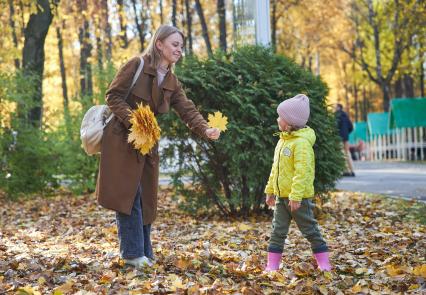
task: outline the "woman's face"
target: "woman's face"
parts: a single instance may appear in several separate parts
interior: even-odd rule
[[[157,49],[161,52],[161,56],[163,60],[163,62],[167,63],[168,65],[176,63],[180,58],[182,55],[183,43],[183,39],[181,35],[182,34],[175,32],[177,33],[172,34],[162,41],[158,40],[156,43]]]

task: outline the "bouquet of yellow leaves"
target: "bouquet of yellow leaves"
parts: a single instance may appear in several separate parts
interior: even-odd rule
[[[149,153],[149,152],[158,141],[160,138],[160,132],[161,130],[155,117],[149,106],[143,106],[141,103],[136,109],[131,111],[131,117],[130,122],[132,125],[130,129],[130,133],[128,137],[128,142],[133,144],[136,149],[140,151],[143,156]]]

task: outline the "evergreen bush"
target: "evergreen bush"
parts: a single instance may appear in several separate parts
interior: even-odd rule
[[[183,196],[183,207],[194,212],[215,206],[226,215],[246,215],[254,211],[262,211],[264,200],[264,188],[269,175],[273,159],[273,154],[278,138],[272,135],[278,131],[276,107],[282,101],[299,93],[306,93],[311,99],[311,115],[308,125],[314,129],[317,135],[317,140],[314,147],[316,155],[316,172],[315,187],[316,193],[321,194],[333,188],[343,169],[343,161],[333,114],[328,111],[325,99],[328,92],[327,86],[321,79],[284,56],[274,54],[270,49],[248,45],[228,55],[218,51],[211,59],[200,59],[194,56],[185,58],[176,68],[177,75],[185,87],[187,95],[199,108],[204,117],[216,111],[220,111],[229,119],[228,129],[217,142],[208,142],[191,135],[173,112],[161,117],[162,135],[168,139],[163,148],[162,166],[166,168],[173,167],[172,177],[177,193]],[[184,186],[183,177],[190,177],[193,186]]]

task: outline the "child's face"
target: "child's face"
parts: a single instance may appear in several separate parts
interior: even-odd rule
[[[281,131],[286,131],[288,126],[289,126],[287,122],[282,118],[279,115],[277,119],[278,126]]]

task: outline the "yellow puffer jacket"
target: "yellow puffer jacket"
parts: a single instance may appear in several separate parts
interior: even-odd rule
[[[289,133],[281,131],[279,140],[275,149],[274,160],[268,182],[265,190],[265,194],[287,197],[291,200],[300,201],[304,198],[310,198],[314,196],[315,161],[313,146],[316,139],[315,132],[310,127],[306,127]]]

